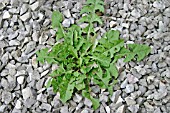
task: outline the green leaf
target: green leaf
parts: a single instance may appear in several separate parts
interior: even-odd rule
[[[63,103],[67,102],[67,100],[69,100],[72,96],[73,91],[75,86],[75,84],[73,81],[72,83],[67,81],[68,80],[63,80],[63,82],[60,86],[60,98]]]
[[[59,27],[60,23],[62,22],[63,18],[62,14],[58,11],[53,11],[52,16],[52,27],[54,28]]]
[[[95,14],[93,16],[92,22],[99,22],[97,23],[102,24],[103,23],[99,16]]]
[[[49,88],[51,86],[52,78],[50,78],[47,83],[46,86],[46,88]]]
[[[95,5],[95,10],[99,10],[100,12],[104,13],[104,6],[100,4],[96,4],[98,5]]]
[[[115,30],[110,30],[105,34],[107,38],[108,38],[110,42],[114,42],[115,40],[119,40],[119,35],[120,35],[119,31]]]
[[[111,63],[109,69],[110,74],[116,79],[118,77],[118,73],[119,74],[117,69],[114,63]]]
[[[100,106],[99,101],[98,99],[93,98],[87,90],[83,90],[82,92],[82,96],[83,96],[88,99],[91,100],[93,107],[94,111],[95,110]]]
[[[92,55],[94,56],[90,56],[90,58],[91,58],[98,61],[99,62],[101,66],[105,67],[109,67],[111,60],[110,58],[102,54],[97,55],[99,56]]]
[[[93,6],[89,5],[85,6],[81,9],[80,14],[92,12],[93,10]]]
[[[128,45],[129,49],[123,48],[121,50],[118,54],[116,54],[114,61],[114,62],[118,60],[116,59],[122,58],[120,57],[126,56],[126,59],[125,57],[124,62],[127,62],[132,60],[133,58],[134,60],[135,55],[137,57],[137,61],[140,61],[146,56],[150,53],[151,49],[149,46],[145,45],[134,44],[130,44]]]
[[[79,23],[89,22],[91,18],[90,15],[86,15],[82,17],[79,21]]]

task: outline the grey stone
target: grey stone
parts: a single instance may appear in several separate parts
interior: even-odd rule
[[[9,19],[11,16],[8,11],[5,11],[3,15],[3,19]]]
[[[30,8],[34,11],[38,9],[39,7],[39,1],[36,2],[30,5]]]
[[[42,89],[44,83],[44,79],[46,78],[43,78],[39,80],[36,84],[36,89],[38,90]]]
[[[17,40],[10,40],[9,43],[10,46],[15,46],[20,45],[20,42]]]
[[[102,104],[100,107],[100,113],[106,113],[104,108]]]
[[[118,91],[113,92],[113,94],[111,98],[111,101],[114,103],[116,103],[121,93],[121,90],[116,90]]]
[[[26,71],[24,70],[20,70],[19,72],[18,70],[15,76],[18,77],[16,76],[26,75]]]
[[[73,98],[74,101],[79,103],[82,99],[82,96],[76,93],[75,92],[75,96]]]
[[[6,91],[3,91],[2,94],[2,102],[6,103],[4,104],[9,104],[13,99],[13,97],[11,93]]]
[[[104,102],[108,102],[108,96],[103,94],[100,94],[99,96],[99,100]]]
[[[69,113],[68,109],[68,105],[64,105],[66,106],[60,107],[60,112],[63,113]]]
[[[125,79],[121,84],[120,88],[121,86],[121,88],[125,88],[128,83],[128,79]]]
[[[37,100],[45,103],[47,102],[47,96],[45,94],[39,93],[41,94],[37,95]]]
[[[18,0],[10,0],[10,3],[11,5],[16,7],[17,5],[18,7],[18,2],[19,4]]]
[[[38,42],[39,34],[39,32],[35,31],[34,31],[32,35],[32,38],[34,42]]]
[[[135,105],[136,103],[136,101],[131,97],[126,97],[125,100],[128,106],[131,105]]]
[[[111,110],[109,106],[107,106],[105,107],[106,113],[111,113]]]
[[[26,14],[26,12],[28,9],[28,4],[23,4],[20,10],[20,15],[23,15],[25,12]]]
[[[126,86],[125,92],[127,93],[130,93],[134,91],[134,85],[133,84],[129,84],[127,85]]]
[[[26,13],[21,16],[20,17],[21,20],[25,22],[26,21],[28,21],[31,17],[31,16],[30,12],[28,12]]]
[[[165,16],[170,17],[170,8],[169,7],[165,9],[163,13]]]
[[[148,86],[146,80],[147,79],[140,79],[139,82],[140,85],[148,87],[146,86]]]
[[[92,103],[89,99],[85,98],[84,103],[86,106],[91,107],[92,105]]]
[[[24,80],[24,76],[20,76],[16,78],[18,79],[17,80],[18,84],[23,84]]]
[[[66,27],[70,27],[70,23],[71,24],[69,19],[64,19],[64,21],[62,23],[63,26]]]
[[[6,76],[9,74],[9,71],[5,69],[1,71],[0,76],[3,76],[1,77]],[[1,80],[2,80],[2,79],[1,78]]]
[[[136,105],[131,105],[127,108],[133,113],[137,113],[139,110],[139,105],[138,104]]]
[[[136,9],[134,9],[133,11],[132,9],[131,15],[135,17],[136,18],[142,17],[141,16],[140,12]]]
[[[25,54],[28,54],[34,50],[36,45],[36,42],[32,41],[28,43],[26,47]]]
[[[24,101],[23,103],[26,108],[31,108],[32,107],[35,102],[36,104],[36,100],[32,98],[29,98],[25,100]]]
[[[9,53],[7,51],[1,58],[1,60],[4,65],[6,65],[9,60]]]
[[[45,71],[41,73],[41,77],[46,76],[49,72],[49,70],[45,70]]]
[[[70,10],[68,9],[66,10],[64,10],[63,13],[65,17],[70,18],[71,17]]]
[[[22,104],[20,100],[17,100],[15,107],[17,109],[21,109],[22,108]]]
[[[4,89],[8,89],[9,88],[9,84],[7,80],[3,78],[1,80],[1,84]]]
[[[137,78],[134,76],[130,74],[128,74],[127,77],[128,82],[131,84],[133,84],[139,81],[138,78]]]
[[[4,113],[6,108],[7,108],[7,105],[1,105],[0,108],[0,112],[3,113]]]
[[[40,109],[42,109],[50,112],[52,107],[51,106],[51,105],[46,103],[42,103],[40,107]]]
[[[90,113],[85,109],[80,112],[82,113]]]
[[[123,105],[119,107],[116,111],[116,113],[125,113],[125,105]]]
[[[26,88],[22,90],[22,95],[24,100],[25,100],[33,96],[32,92],[30,88],[31,87],[26,87]]]
[[[147,102],[144,102],[144,106],[148,109],[152,110],[153,112],[154,108],[154,107]]]
[[[159,1],[155,1],[153,4],[153,8],[154,7],[158,9],[164,9],[165,8],[165,4],[164,6],[163,2]]]
[[[155,113],[162,113],[159,107],[155,109],[154,112]]]

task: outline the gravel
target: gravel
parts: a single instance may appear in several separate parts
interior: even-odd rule
[[[170,43],[170,4],[169,0],[122,0],[107,0],[106,13],[102,17],[106,23],[102,26],[96,25],[95,30],[101,30],[101,34],[104,34],[108,29],[118,30],[121,32],[120,37],[124,39],[126,44],[137,43],[150,45],[153,51],[143,60],[139,62],[133,61],[125,64],[121,58],[116,65],[119,67],[120,76],[118,78],[118,83],[114,87],[113,96],[108,95],[107,90],[102,90],[96,85],[92,85],[91,92],[93,95],[98,97],[100,101],[100,106],[98,110],[93,110],[91,101],[83,97],[79,92],[74,95],[72,99],[65,104],[61,103],[58,93],[54,94],[52,87],[46,89],[44,86],[48,78],[48,74],[53,70],[57,69],[59,65],[49,65],[45,64],[43,65],[36,62],[36,50],[56,44],[55,39],[56,30],[51,30],[51,15],[53,10],[60,10],[63,14],[64,19],[62,23],[63,27],[68,27],[77,22],[80,16],[79,13],[83,3],[85,3],[85,0],[64,0],[60,1],[52,0],[48,1],[44,0],[40,1],[36,0],[25,0],[21,2],[18,0],[0,0],[0,78],[0,112],[6,113],[10,112],[11,113],[37,113],[41,112],[46,113],[56,112],[67,113],[73,112],[78,113],[90,113],[94,112],[96,113],[100,112],[105,113],[130,113],[128,112],[137,113],[139,112],[144,113],[170,113],[170,96],[169,98],[170,90]],[[84,23],[79,26],[83,28],[89,24]]]

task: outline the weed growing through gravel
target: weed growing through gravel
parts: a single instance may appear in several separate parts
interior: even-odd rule
[[[116,82],[118,75],[118,71],[115,64],[119,58],[125,57],[124,62],[131,61],[133,59],[137,59],[137,61],[141,61],[145,56],[149,54],[150,50],[151,50],[149,46],[145,45],[133,44],[129,44],[125,47],[123,39],[119,39],[119,32],[114,30],[110,30],[103,35],[101,39],[97,40],[98,33],[95,32],[93,24],[95,23],[102,24],[102,20],[95,12],[100,12],[104,13],[104,2],[101,0],[87,0],[85,5],[82,9],[80,13],[85,15],[79,20],[79,23],[89,23],[85,28],[81,28],[77,25],[73,25],[68,28],[63,27],[61,23],[63,20],[62,14],[58,11],[54,11],[52,15],[52,27],[58,29],[56,35],[56,39],[57,43],[51,48],[46,48],[41,50],[37,52],[37,60],[43,64],[46,60],[50,64],[58,64],[59,68],[54,71],[50,74],[51,78],[48,82],[46,88],[52,86],[54,92],[60,92],[60,98],[63,103],[67,102],[72,96],[76,92],[81,92],[83,96],[91,100],[93,104],[93,108],[96,109],[99,107],[99,100],[95,97],[91,95],[91,83],[99,86],[103,89],[107,89],[111,96],[113,92],[113,87]],[[59,41],[60,39],[64,39],[64,41]]]

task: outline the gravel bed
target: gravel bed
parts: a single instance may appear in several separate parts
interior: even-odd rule
[[[118,61],[117,66],[119,67],[120,75],[118,79],[118,83],[114,88],[114,92],[112,97],[109,96],[107,91],[101,89],[97,86],[93,86],[92,89],[93,93],[99,96],[101,106],[95,112],[92,108],[92,103],[87,99],[82,97],[81,94],[76,93],[74,97],[70,101],[63,105],[59,99],[59,94],[54,94],[51,87],[47,89],[43,88],[49,78],[48,75],[51,71],[51,69],[56,69],[56,65],[50,65],[46,64],[42,65],[37,63],[35,52],[40,49],[51,46],[55,44],[55,35],[56,31],[51,28],[51,15],[53,10],[59,10],[63,13],[65,18],[63,22],[63,26],[68,27],[77,22],[80,16],[79,12],[85,0],[8,0],[0,0],[0,113],[170,113],[170,0],[104,0],[107,4],[105,13],[102,17],[106,24],[102,26],[96,26],[96,29],[101,29],[101,34],[110,29],[115,29],[121,31],[121,38],[125,38],[126,44],[133,43],[148,44],[152,49],[151,53],[142,62],[134,62],[124,63],[122,58]]]

